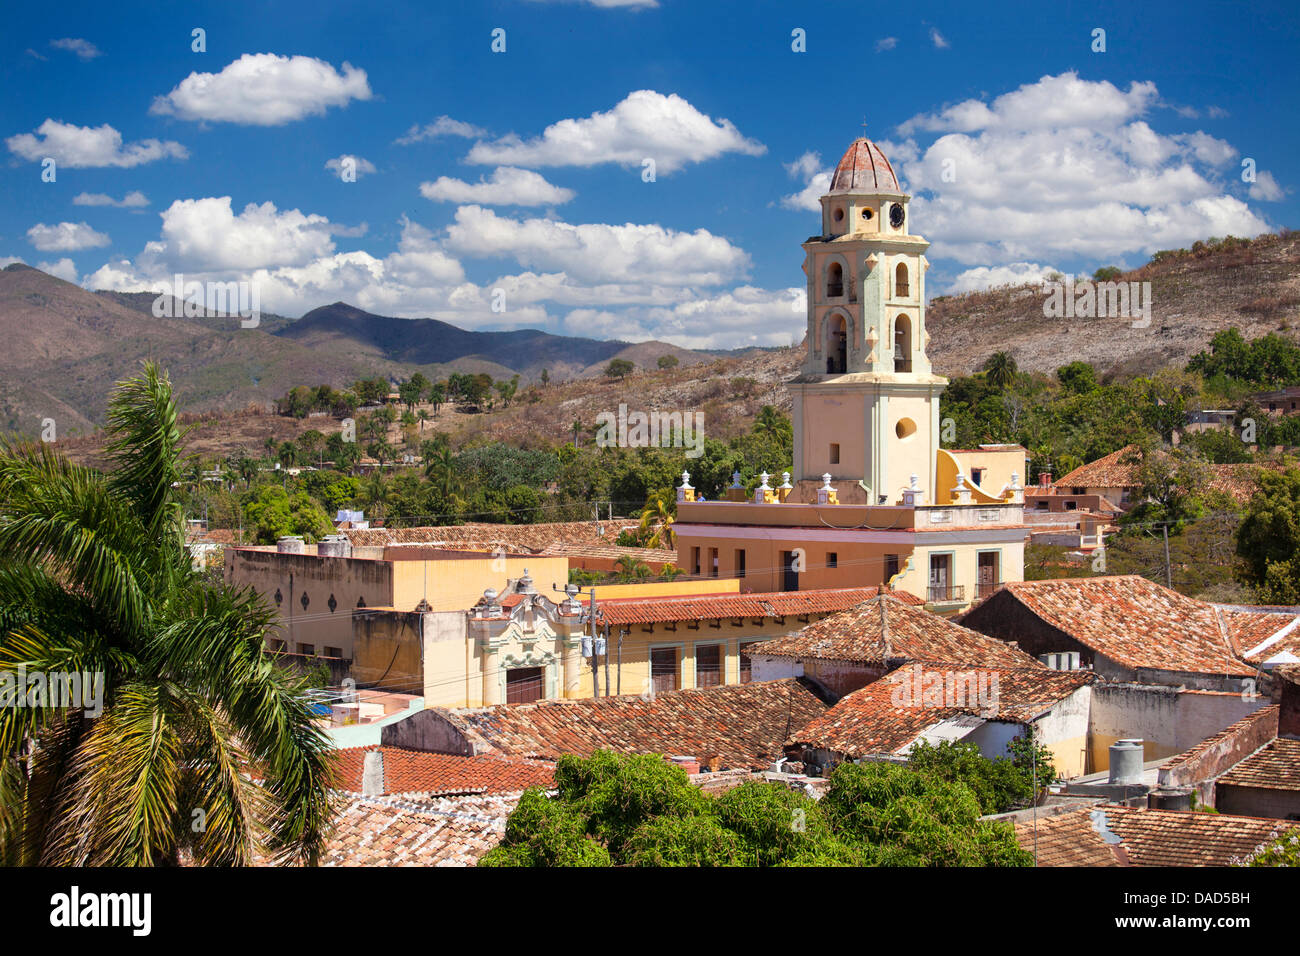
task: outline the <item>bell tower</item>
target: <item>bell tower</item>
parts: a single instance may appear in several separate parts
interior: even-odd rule
[[[800,481],[821,483],[821,475],[830,473],[843,503],[898,504],[914,473],[922,493],[917,502],[933,502],[939,444],[939,396],[948,380],[933,374],[926,350],[924,283],[928,242],[911,232],[910,197],[902,191],[891,164],[878,145],[864,137],[854,140],[837,165],[827,194],[821,197],[821,232],[804,243],[807,288],[807,357],[800,374],[790,385],[794,403],[795,467]]]

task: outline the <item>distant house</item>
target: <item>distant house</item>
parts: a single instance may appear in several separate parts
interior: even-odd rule
[[[1090,667],[1107,679],[1238,693],[1253,686],[1257,669],[1240,658],[1238,642],[1261,624],[1281,626],[1275,617],[1243,611],[1231,611],[1188,597],[1138,575],[1041,580],[1010,583],[959,619],[963,625],[1000,640],[1014,641],[1031,655],[1076,654],[1077,666]]]
[[[1300,412],[1300,386],[1291,386],[1280,390],[1255,393],[1248,397],[1261,406],[1264,410],[1273,415],[1288,415]]]
[[[1066,777],[1084,772],[1083,756],[1089,729],[1089,694],[1096,677],[1088,671],[1058,672],[1031,661],[1031,666],[996,669],[913,663],[843,698],[830,709],[791,735],[786,752],[807,767],[825,770],[838,762],[882,758],[903,759],[918,743],[971,742],[989,759],[1007,755],[1007,744],[1033,726],[1038,741],[1053,752],[1053,762]]]
[[[368,530],[370,526],[363,510],[357,510],[339,509],[334,520],[336,530]]]
[[[809,683],[793,679],[686,690],[659,694],[560,701],[545,700],[527,704],[461,709],[429,708],[383,730],[385,745],[425,749],[466,755],[491,754],[508,757],[553,760],[566,753],[587,756],[602,749],[628,754],[652,753],[693,758],[691,762],[714,770],[737,769],[766,770],[783,757],[783,746],[790,727],[805,725],[829,707]]]
[[[973,667],[1042,667],[1037,660],[1015,647],[959,625],[922,608],[920,599],[903,592],[883,593],[788,635],[751,645],[748,649],[756,680],[806,676],[816,681],[837,698],[863,687],[904,664],[917,661],[940,662],[949,665]]]
[[[1133,444],[1080,467],[1057,479],[1053,487],[1060,492],[1078,496],[1100,496],[1123,511],[1138,504],[1139,484],[1137,474],[1141,460],[1139,447]],[[1247,503],[1259,490],[1258,474],[1260,466],[1248,463],[1236,464],[1210,464],[1206,466],[1210,473],[1209,486],[1211,490],[1222,492],[1240,503]]]

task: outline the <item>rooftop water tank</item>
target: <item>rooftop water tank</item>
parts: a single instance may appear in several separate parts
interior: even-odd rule
[[[1143,781],[1143,768],[1144,756],[1143,741],[1139,739],[1123,739],[1109,746],[1109,783],[1116,785],[1140,785]]]

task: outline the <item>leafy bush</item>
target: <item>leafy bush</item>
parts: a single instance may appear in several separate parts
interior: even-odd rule
[[[936,766],[925,770],[889,764],[841,765],[831,775],[829,789],[820,802],[781,785],[749,781],[714,799],[690,784],[685,772],[656,755],[629,756],[600,751],[585,759],[566,754],[557,764],[553,799],[536,790],[528,791],[508,821],[504,841],[479,864],[491,866],[564,866],[575,865],[702,866],[1031,865],[1032,857],[1017,846],[1010,826],[979,821],[982,806],[962,774],[983,778],[1003,773],[978,765],[982,758],[961,752],[961,765],[945,763],[956,779],[944,780]]]

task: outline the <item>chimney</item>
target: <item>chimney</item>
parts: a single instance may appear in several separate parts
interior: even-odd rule
[[[384,758],[382,748],[365,751],[362,776],[361,789],[363,795],[375,797],[385,794],[384,765]]]
[[[1052,484],[1052,473],[1049,471],[1040,472],[1040,488],[1045,490],[1050,488]]]
[[[1300,739],[1300,665],[1288,664],[1277,668],[1274,673],[1277,677],[1280,688],[1278,734],[1279,738]]]

